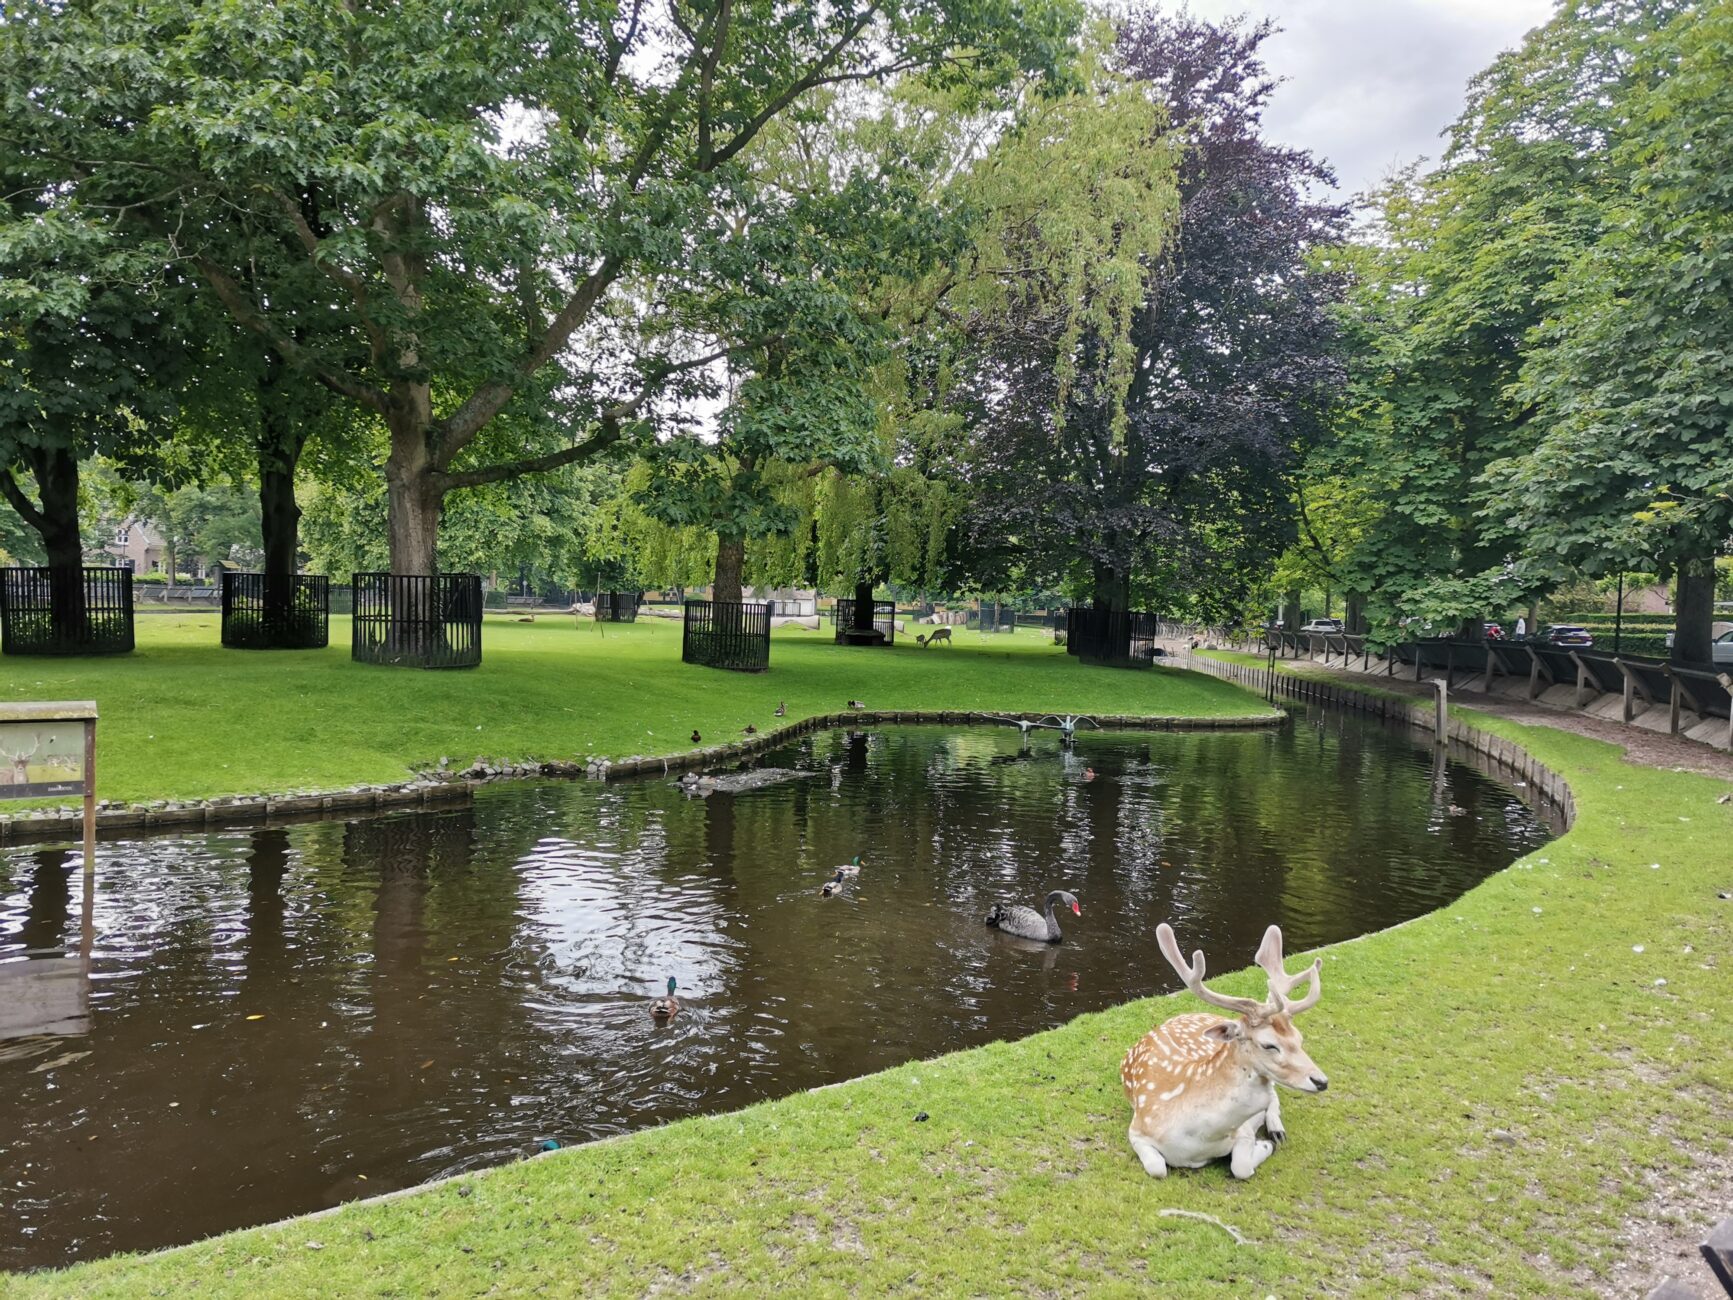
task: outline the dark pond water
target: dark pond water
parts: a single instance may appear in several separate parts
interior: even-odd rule
[[[818,776],[748,793],[689,800],[671,782],[528,783],[490,787],[463,809],[117,842],[100,849],[90,980],[60,953],[79,945],[81,876],[64,847],[0,850],[0,1000],[13,1033],[34,1015],[60,1032],[0,1042],[0,1264],[14,1269],[179,1242],[530,1154],[547,1138],[568,1144],[774,1096],[971,1044],[1024,1035],[1177,984],[1156,954],[1152,930],[1166,918],[1221,971],[1248,964],[1265,924],[1283,924],[1290,952],[1389,925],[1439,906],[1549,835],[1515,792],[1361,719],[1317,715],[1270,734],[1084,734],[1068,756],[1049,733],[1023,752],[1014,730],[913,728],[821,733],[765,761],[817,769]],[[980,923],[993,900],[1032,902],[1059,886],[1083,901],[1058,948],[1009,940]],[[655,1025],[646,1008],[669,974],[679,978],[684,1008],[670,1026]],[[841,899],[818,897],[829,868],[859,852],[867,866]]]

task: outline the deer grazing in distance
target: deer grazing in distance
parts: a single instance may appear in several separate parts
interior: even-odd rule
[[[1209,1004],[1232,1013],[1231,1019],[1197,1012],[1171,1017],[1128,1050],[1121,1067],[1122,1082],[1133,1110],[1128,1139],[1148,1175],[1162,1178],[1170,1167],[1197,1168],[1226,1155],[1235,1178],[1247,1179],[1285,1137],[1276,1085],[1314,1093],[1325,1091],[1328,1080],[1305,1052],[1292,1018],[1316,1005],[1321,993],[1321,958],[1295,976],[1284,971],[1282,931],[1271,924],[1255,956],[1269,983],[1266,1001],[1220,995],[1204,987],[1204,957],[1200,950],[1185,964],[1172,929],[1164,922],[1157,929],[1159,949],[1189,990]],[[1293,989],[1304,980],[1310,983],[1304,998],[1292,1000]],[[1260,1124],[1269,1137],[1258,1138]]]
[[[937,629],[928,635],[917,635],[916,642],[923,648],[942,642],[948,645],[952,643],[952,629],[948,626],[944,626]]]

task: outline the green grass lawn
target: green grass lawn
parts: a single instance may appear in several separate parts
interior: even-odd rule
[[[355,664],[349,658],[350,621],[333,617],[330,647],[322,651],[242,651],[221,649],[215,614],[150,614],[138,618],[138,651],[111,659],[5,659],[4,698],[13,700],[95,699],[99,707],[99,796],[111,800],[188,799],[398,781],[447,757],[459,768],[479,757],[509,761],[662,755],[688,748],[695,728],[709,745],[739,739],[743,725],[771,726],[777,701],[786,701],[789,719],[840,711],[852,697],[875,709],[1029,710],[1179,716],[1228,716],[1260,712],[1262,705],[1227,684],[1193,674],[1087,669],[1052,645],[1048,633],[987,636],[959,629],[954,648],[850,649],[833,645],[830,631],[778,630],[774,635],[768,673],[738,674],[682,664],[680,623],[658,619],[608,626],[547,615],[532,625],[491,617],[484,631],[484,661],[474,670],[436,672]]]
[[[1634,767],[1613,746],[1466,711],[1461,716],[1526,745],[1573,784],[1579,819],[1569,834],[1502,871],[1455,904],[1387,932],[1325,950],[1323,1003],[1304,1020],[1308,1049],[1333,1081],[1325,1096],[1288,1096],[1288,1141],[1249,1183],[1235,1183],[1222,1167],[1145,1177],[1124,1140],[1127,1116],[1116,1067],[1148,1025],[1195,1004],[1188,997],[1161,998],[1078,1019],[1060,1030],[907,1066],[826,1090],[464,1177],[396,1200],[233,1235],[161,1254],[10,1280],[19,1296],[881,1295],[1308,1296],[1321,1294],[1591,1295],[1626,1252],[1626,1216],[1654,1217],[1658,1190],[1701,1183],[1733,1155],[1733,807],[1716,801],[1728,789],[1707,777]],[[882,667],[838,670],[824,678],[818,650],[778,644],[789,679],[818,675],[814,705],[872,688],[845,684],[848,672],[903,672],[895,654]],[[1127,678],[1104,672],[1100,690],[1169,690],[1161,678]],[[1091,686],[1055,670],[1055,695],[1076,690],[1079,705]],[[1209,953],[1213,968],[1240,967],[1252,953]],[[1006,672],[1037,671],[1034,652],[1002,661]],[[1262,991],[1245,973],[1219,981],[1226,991]],[[1659,1280],[1638,1261],[1630,1294]],[[1247,1238],[1169,1211],[1214,1216]],[[1150,943],[1149,986],[1168,976]]]

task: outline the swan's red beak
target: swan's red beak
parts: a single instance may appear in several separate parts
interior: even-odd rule
[[[1072,907],[1074,914],[1081,916],[1081,909],[1079,904],[1073,901]]]

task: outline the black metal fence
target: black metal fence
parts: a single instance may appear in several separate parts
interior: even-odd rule
[[[895,605],[893,601],[873,601],[872,626],[883,640],[861,637],[855,626],[856,602],[853,598],[839,598],[832,607],[830,616],[834,631],[834,639],[837,644],[851,643],[850,633],[855,633],[852,643],[893,645],[895,633]]]
[[[224,570],[221,575],[221,642],[225,647],[248,649],[319,649],[329,645],[329,579],[323,575],[268,574]]]
[[[131,569],[104,567],[86,567],[78,569],[8,568],[0,571],[0,652],[11,655],[74,656],[129,653],[135,648]]]
[[[352,658],[358,662],[437,669],[475,667],[481,662],[482,592],[479,574],[406,575],[375,572],[354,574],[354,610],[352,622]]]
[[[598,592],[595,599],[595,617],[602,622],[633,623],[638,615],[640,599],[637,592]]]
[[[1144,668],[1151,666],[1155,657],[1159,623],[1157,616],[1147,612],[1104,610],[1075,607],[1067,611],[1066,651],[1090,663],[1112,666]]]
[[[758,672],[768,668],[770,641],[770,606],[764,603],[743,603],[687,600],[684,605],[682,658],[685,662],[737,671]]]

